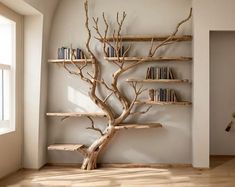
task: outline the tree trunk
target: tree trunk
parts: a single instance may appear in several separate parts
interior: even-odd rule
[[[116,131],[113,125],[111,125],[105,130],[105,134],[95,141],[87,150],[87,156],[84,158],[83,163],[81,169],[86,170],[92,170],[97,168],[97,160],[100,153],[106,146],[110,141],[114,135]]]

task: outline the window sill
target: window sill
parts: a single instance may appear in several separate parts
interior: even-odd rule
[[[0,135],[8,134],[9,133],[13,132],[15,131],[11,128],[0,128]]]

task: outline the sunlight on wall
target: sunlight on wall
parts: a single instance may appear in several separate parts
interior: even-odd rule
[[[93,102],[90,98],[90,97],[69,86],[68,87],[68,101],[72,103],[77,106],[75,109],[76,111],[89,112],[100,112],[100,110]]]

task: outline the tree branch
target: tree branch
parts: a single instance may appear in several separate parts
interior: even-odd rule
[[[172,40],[174,36],[178,33],[180,27],[192,17],[192,9],[191,7],[190,12],[187,18],[178,23],[175,30],[169,37],[154,48],[152,47],[149,52],[149,56],[151,57],[155,55],[156,51],[161,47],[165,45],[167,45],[177,42],[175,41],[168,44],[167,43]]]
[[[88,34],[88,38],[86,43],[86,47],[92,58],[92,61],[93,75],[90,76],[94,78],[91,81],[92,86],[91,84],[89,95],[93,102],[104,111],[107,115],[110,122],[114,121],[114,116],[112,111],[109,106],[104,103],[96,94],[97,83],[99,78],[100,72],[100,67],[98,63],[98,61],[93,53],[90,48],[91,32],[89,28],[89,24],[88,7],[88,1],[86,0],[84,4],[85,10],[86,21],[85,22],[85,26],[87,30]],[[105,83],[102,84],[106,85]]]
[[[145,108],[147,109],[143,111],[131,112],[130,115],[142,115],[148,112],[149,112],[152,107],[152,106],[147,107],[149,108]]]
[[[91,127],[87,127],[86,129],[88,129],[96,131],[100,133],[102,137],[104,135],[101,129],[100,129],[96,127],[95,128],[94,121],[91,117],[87,116],[87,117],[91,122]]]

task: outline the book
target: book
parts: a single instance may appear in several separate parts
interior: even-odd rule
[[[155,93],[154,89],[149,89],[149,97],[150,101],[154,101],[154,93]]]
[[[169,67],[148,67],[146,73],[146,79],[175,79],[175,77],[171,68]]]
[[[64,59],[64,49],[62,48],[58,48],[58,54],[57,52],[58,56],[58,59]]]
[[[151,91],[151,95],[154,91],[154,98],[152,98],[152,94],[150,99],[155,99],[150,101],[166,102],[177,102],[178,100],[177,96],[174,90],[172,89],[167,88],[167,89],[160,88],[158,89],[149,89],[149,95]]]

